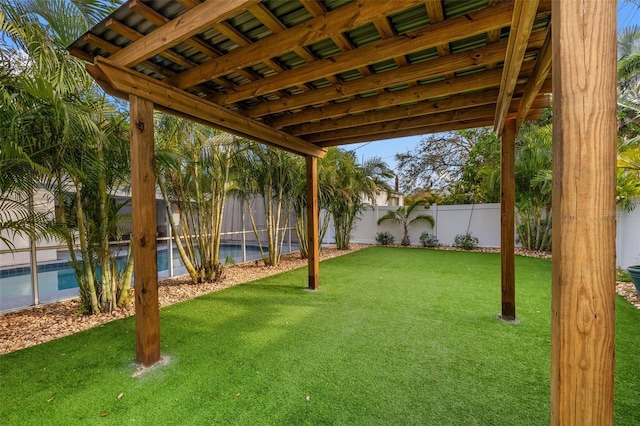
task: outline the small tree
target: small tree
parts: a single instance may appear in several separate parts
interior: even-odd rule
[[[297,158],[288,152],[256,143],[249,143],[249,148],[242,153],[240,159],[243,172],[239,179],[239,188],[238,193],[246,202],[247,210],[256,239],[259,243],[259,247],[263,261],[266,266],[277,266],[280,260],[286,229],[290,219],[297,185],[296,178],[296,164]],[[260,234],[254,213],[253,205],[257,201],[261,201],[265,216],[266,238],[268,252],[264,251],[261,242]]]
[[[409,219],[416,207],[425,205],[425,201],[422,199],[417,199],[407,206],[401,206],[395,211],[391,211],[377,220],[378,225],[388,220],[394,223],[401,224],[404,232],[402,242],[401,240],[401,245],[406,246],[410,245],[409,230],[409,226],[414,223],[424,221],[429,222],[432,227],[434,226],[435,222],[433,216],[426,214],[419,214],[411,219]]]
[[[363,198],[373,198],[375,193],[382,190],[390,190],[389,185],[384,181],[393,177],[393,173],[379,157],[374,157],[358,165],[354,152],[337,149],[331,152],[331,158],[328,153],[323,162],[324,173],[330,176],[325,182],[330,192],[326,195],[330,201],[327,207],[333,218],[334,222],[337,250],[349,250],[351,234],[359,215],[369,207],[364,203]]]

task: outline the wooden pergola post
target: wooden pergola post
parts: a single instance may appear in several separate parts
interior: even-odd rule
[[[514,252],[515,208],[515,153],[516,119],[507,119],[502,133],[501,150],[501,196],[500,200],[501,218],[501,319],[508,321],[516,321],[515,292],[515,256]]]
[[[160,343],[156,227],[156,213],[154,159],[154,139],[153,102],[131,95],[130,99],[130,127],[132,216],[133,228],[132,238],[135,263],[134,272],[136,344],[136,359],[139,364],[149,366],[160,360]]]
[[[308,240],[308,275],[309,273],[308,288],[311,290],[317,290],[319,286],[319,246],[318,223],[319,219],[318,200],[317,160],[318,158],[307,154],[306,159],[307,204]]]
[[[551,425],[609,425],[613,424],[615,300],[615,216],[609,212],[615,211],[616,127],[616,0],[583,0],[567,1],[555,0],[552,4],[552,26],[554,118],[553,187],[553,241],[551,396]]]

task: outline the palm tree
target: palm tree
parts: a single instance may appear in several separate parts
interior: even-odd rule
[[[20,146],[31,161],[43,169],[50,170],[49,179],[51,191],[57,200],[59,225],[67,244],[80,288],[81,299],[87,311],[95,314],[128,303],[132,262],[128,261],[124,271],[117,270],[115,259],[109,248],[109,240],[117,235],[117,213],[121,205],[115,202],[115,191],[125,183],[128,166],[126,152],[128,130],[122,117],[99,92],[80,61],[70,57],[63,48],[86,30],[89,16],[94,11],[101,14],[109,9],[109,2],[90,0],[64,1],[25,0],[0,5],[0,31],[11,40],[14,47],[2,48],[11,58],[13,84],[4,87],[3,99],[11,99],[15,106],[7,136],[15,146]],[[34,186],[47,181],[44,175],[33,174]],[[75,254],[79,244],[81,258]]]
[[[409,226],[418,222],[428,222],[433,227],[435,224],[435,220],[431,215],[425,214],[419,214],[412,218],[411,217],[415,209],[420,206],[424,206],[427,204],[425,200],[421,199],[416,199],[407,206],[401,206],[395,211],[390,211],[386,214],[378,219],[377,224],[379,225],[386,221],[390,221],[402,225],[404,234],[401,243],[402,246],[410,246]]]
[[[240,146],[235,138],[228,134],[214,131],[213,129],[169,115],[163,114],[158,116],[157,125],[157,181],[164,199],[173,236],[183,262],[193,282],[198,283],[223,280],[225,274],[220,259],[220,246],[225,204],[229,193],[235,188],[234,169],[234,158],[239,151]],[[172,206],[177,206],[180,216],[180,224],[174,223]]]
[[[301,160],[284,150],[272,148],[256,143],[251,143],[243,153],[240,160],[242,165],[243,174],[240,178],[238,193],[245,202],[253,230],[265,265],[272,266],[277,266],[280,260],[286,230],[292,211],[295,191],[298,186],[296,179],[296,171],[299,167],[296,162]],[[261,200],[265,218],[267,250],[266,254],[261,243],[261,238],[254,212],[254,202]]]
[[[372,199],[377,192],[383,190],[388,192],[391,188],[385,179],[391,179],[394,175],[391,169],[378,157],[371,158],[362,164],[357,164],[355,152],[336,149],[329,157],[329,151],[325,157],[326,170],[330,170],[327,185],[327,198],[329,202],[327,207],[333,218],[334,222],[336,241],[336,245],[339,250],[348,250],[352,231],[356,220],[361,212],[369,206],[363,202],[365,198]]]
[[[618,80],[624,88],[626,82],[640,71],[640,28],[638,25],[634,25],[621,30],[618,34]]]
[[[551,211],[551,170],[552,148],[552,129],[551,125],[540,126],[536,124],[529,124],[524,126],[517,140],[515,172],[516,182],[516,198],[517,220],[516,231],[524,248],[534,250],[551,250],[551,228],[552,224]]]

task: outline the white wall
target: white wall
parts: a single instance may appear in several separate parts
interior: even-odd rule
[[[500,247],[500,203],[493,204],[432,206],[428,209],[417,209],[415,214],[424,213],[432,215],[436,222],[433,230],[427,222],[419,222],[410,227],[410,239],[412,245],[420,245],[419,236],[424,231],[435,233],[440,243],[444,245],[453,245],[455,236],[467,232],[467,227],[473,235],[478,238],[480,247]],[[617,236],[616,240],[617,260],[617,265],[623,268],[633,265],[640,264],[640,199],[635,200],[636,208],[630,212],[625,212],[619,209],[615,212],[617,223]],[[375,244],[375,237],[377,233],[387,231],[394,235],[396,243],[400,243],[403,233],[401,226],[387,222],[377,226],[377,219],[397,207],[378,207],[364,212],[361,219],[356,222],[356,227],[352,235],[352,241],[356,243]]]
[[[624,268],[632,265],[636,265],[640,264],[640,199],[636,199],[634,203],[636,207],[632,212],[625,212],[620,209],[616,211],[617,227],[616,249],[617,255],[617,265]]]
[[[415,209],[412,217],[419,214],[429,214],[436,220],[433,229],[428,222],[417,222],[409,227],[410,240],[412,245],[420,245],[419,236],[425,231],[436,234],[441,245],[453,245],[455,236],[466,233],[468,229],[479,241],[478,246],[483,247],[498,247],[500,243],[500,204],[479,204],[475,205],[463,205],[443,206],[433,205],[427,208],[419,207]],[[377,226],[377,219],[390,211],[395,211],[398,207],[385,207],[379,206],[364,212],[360,220],[356,222],[356,226],[352,236],[352,242],[357,243],[376,244],[375,237],[378,232],[390,232],[395,238],[396,244],[401,242],[403,235],[403,230],[401,225],[386,221]]]

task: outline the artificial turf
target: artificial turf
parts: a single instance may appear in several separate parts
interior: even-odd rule
[[[321,289],[316,292],[304,291],[308,273],[304,268],[217,292],[161,310],[161,346],[168,363],[134,378],[134,319],[119,320],[78,334],[0,357],[0,424],[183,424],[300,425],[305,424],[538,425],[549,424],[550,350],[550,295],[551,261],[517,257],[517,325],[495,319],[500,309],[499,255],[494,254],[374,247],[321,263]],[[640,360],[640,312],[621,298],[617,299],[616,382],[615,424],[640,425],[640,383],[636,370]]]

